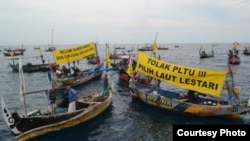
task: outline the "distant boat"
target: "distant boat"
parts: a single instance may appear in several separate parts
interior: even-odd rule
[[[115,49],[125,49],[125,47],[123,47],[117,46],[119,47],[115,47]]]
[[[47,52],[54,52],[52,51],[56,50],[56,48],[53,44],[53,30],[52,28],[51,39],[51,46],[47,47],[49,48],[44,50]]]
[[[240,57],[236,55],[231,55],[230,57],[229,55],[229,59],[228,57],[230,64],[239,65],[241,62]]]
[[[248,55],[250,55],[250,46],[246,46],[244,50],[243,49],[243,54]]]
[[[233,49],[229,50],[228,59],[230,63],[231,64],[235,65],[239,65],[241,62],[239,55],[238,57],[239,50],[237,49],[239,45],[239,43],[238,42],[234,42],[234,44],[232,45],[234,45]]]
[[[152,51],[153,50],[151,46],[145,46],[137,49],[139,50],[137,51]]]
[[[5,51],[3,52],[4,56],[17,56],[24,55],[24,52],[22,51],[17,51],[7,52]]]
[[[44,50],[47,52],[52,52],[57,49],[55,48],[57,47],[48,47],[50,48]]]
[[[119,50],[119,52],[117,52],[117,49],[114,49],[113,53],[110,53],[109,57],[111,58],[109,59],[127,59],[131,56],[135,56],[135,54],[131,54],[131,53],[133,50],[134,49],[130,50]]]
[[[146,44],[146,45],[140,48],[138,48],[138,51],[153,51],[153,47],[152,46],[154,45],[148,46],[148,44]],[[168,47],[158,46],[157,45],[157,49],[160,50],[168,50]]]
[[[87,60],[89,64],[99,64],[100,62],[100,57],[99,56],[97,47],[98,43],[96,41],[95,46],[95,50],[97,52],[93,55],[87,57]]]
[[[22,66],[23,72],[31,73],[34,72],[47,72],[49,69],[49,64],[42,63],[40,64],[33,64],[29,62],[27,64],[23,65]],[[9,65],[12,69],[13,71],[14,72],[19,72],[19,65],[17,62],[16,64],[14,60],[16,60],[19,58],[10,58],[12,59],[9,59],[13,61],[12,65],[10,62]]]
[[[212,44],[212,51],[207,53],[206,51],[205,53],[205,48],[204,50],[203,46],[201,46],[199,52],[200,58],[209,58],[214,57],[214,48],[213,50],[214,46]]]
[[[17,52],[22,52],[26,51],[26,48],[23,47],[23,44],[21,48],[5,48],[4,51],[7,52],[14,52],[12,51]]]
[[[160,50],[168,50],[168,47],[164,47],[158,46],[157,49]]]

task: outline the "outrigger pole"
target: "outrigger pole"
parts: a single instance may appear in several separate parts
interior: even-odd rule
[[[27,110],[25,96],[24,97],[25,91],[24,80],[24,76],[22,66],[22,61],[20,56],[19,59],[19,72],[20,86],[20,101],[23,101],[25,110],[25,116],[27,116]]]

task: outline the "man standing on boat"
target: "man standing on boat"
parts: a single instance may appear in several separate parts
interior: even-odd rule
[[[77,100],[76,91],[74,89],[69,86],[67,86],[66,89],[68,93],[69,104],[68,108],[68,112],[74,112],[76,109],[76,98]]]

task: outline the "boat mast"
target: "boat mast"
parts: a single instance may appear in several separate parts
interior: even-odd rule
[[[98,42],[95,42],[95,46],[96,56],[99,57],[98,51],[97,48]]]

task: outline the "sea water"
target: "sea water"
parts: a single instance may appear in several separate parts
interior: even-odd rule
[[[37,138],[36,141],[47,141],[51,140],[72,141],[88,141],[98,140],[117,141],[138,140],[153,141],[172,140],[172,125],[177,124],[186,124],[184,125],[194,124],[250,124],[250,116],[248,115],[241,121],[228,121],[223,119],[211,118],[202,118],[190,116],[186,116],[166,111],[147,105],[142,102],[132,99],[129,92],[128,83],[119,80],[118,75],[116,71],[110,71],[108,72],[104,72],[109,74],[109,83],[112,83],[114,87],[113,89],[114,93],[111,105],[107,111],[90,121],[79,125],[75,127],[56,132],[50,133],[44,136]],[[200,59],[199,54],[200,44],[179,44],[178,48],[173,47],[176,44],[161,44],[161,46],[165,46],[170,49],[162,51],[157,51],[162,60],[183,65],[213,69],[227,69],[227,58],[228,50],[233,48],[231,43],[226,44],[218,44],[214,48],[215,56],[212,58]],[[0,96],[4,98],[7,106],[11,111],[16,110],[20,112],[24,112],[24,107],[19,98],[19,77],[18,73],[14,73],[8,65],[9,61],[11,63],[10,57],[6,57],[2,54],[0,57],[0,86],[1,92]],[[242,54],[245,44],[241,44],[239,48],[240,52],[239,55],[241,58],[241,64],[239,65],[231,66],[234,72],[235,84],[241,86],[241,91],[240,96],[243,98],[249,98],[250,82],[250,56],[246,56]],[[51,84],[48,78],[47,72],[39,72],[35,73],[24,73],[26,91],[31,91],[51,88]],[[89,82],[81,86],[76,87],[77,95],[87,95],[100,92],[102,85],[102,77]],[[26,99],[28,111],[49,104],[48,97],[44,94],[30,95]],[[38,51],[33,48],[36,46],[26,46],[26,51],[24,54],[23,64],[30,62],[33,63],[41,63]],[[3,119],[2,113],[0,113],[0,141],[15,141],[14,137],[8,129]],[[42,51],[46,62],[53,62],[53,57],[51,52],[44,52],[46,46],[41,46]],[[144,45],[142,44],[122,44],[119,46],[125,46],[127,50],[134,48],[133,49],[133,53],[137,53],[135,49]],[[105,44],[98,44],[98,51],[102,61],[105,57]],[[77,64],[81,69],[85,69],[91,67],[90,64],[87,64],[87,60],[83,59]],[[161,87],[181,92],[181,89],[174,88],[171,86],[161,83]],[[210,44],[203,44],[203,46],[208,53],[211,48]],[[60,45],[56,48],[70,47],[70,45]],[[111,51],[112,52],[115,46],[110,45]]]

